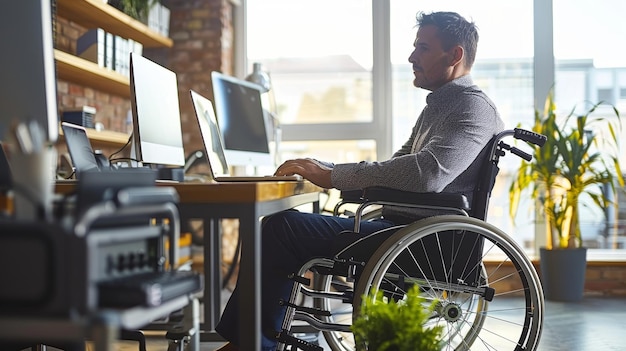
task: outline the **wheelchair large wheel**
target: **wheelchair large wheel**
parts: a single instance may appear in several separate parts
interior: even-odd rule
[[[477,219],[461,216],[448,215],[428,218],[411,224],[395,233],[378,248],[364,268],[354,292],[354,318],[357,318],[363,299],[373,299],[376,292],[380,290],[387,299],[403,299],[409,288],[416,284],[420,287],[425,307],[435,306],[426,327],[443,326],[442,350],[535,350],[541,334],[543,315],[543,295],[539,279],[533,266],[516,243],[496,227]]]

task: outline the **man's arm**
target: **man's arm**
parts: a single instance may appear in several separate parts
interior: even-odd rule
[[[340,164],[335,165],[331,175],[331,181],[334,187],[345,190],[375,186],[384,186],[402,190],[420,192],[436,192],[441,191],[467,169],[494,134],[500,131],[503,126],[496,111],[482,98],[473,98],[462,106],[463,110],[453,110],[447,115],[435,115],[427,116],[422,125],[418,127],[419,140],[416,144],[417,149],[412,153],[399,155],[387,161]]]

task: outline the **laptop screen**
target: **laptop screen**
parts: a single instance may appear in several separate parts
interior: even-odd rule
[[[222,139],[211,101],[193,90],[190,90],[191,97],[196,115],[203,143],[208,160],[210,168],[214,178],[216,177],[229,175],[229,170],[224,151]]]
[[[90,170],[99,169],[97,161],[85,129],[83,127],[65,122],[62,122],[62,129],[66,143],[76,174],[79,176],[81,172],[90,171]]]

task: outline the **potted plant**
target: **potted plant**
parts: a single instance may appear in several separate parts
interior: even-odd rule
[[[441,338],[443,331],[443,326],[429,327],[425,325],[436,305],[436,301],[430,304],[430,308],[425,308],[428,304],[420,294],[418,285],[414,285],[407,293],[404,299],[397,301],[393,300],[387,301],[383,300],[380,290],[375,295],[375,299],[364,299],[364,305],[360,307],[358,316],[353,322],[351,327],[359,350],[364,347],[368,350],[385,351],[441,351]]]
[[[109,4],[117,8],[121,11],[134,18],[139,20],[143,20],[147,19],[150,9],[155,5],[159,3],[159,0],[109,0]]]
[[[513,219],[516,215],[521,194],[526,190],[530,190],[531,197],[541,208],[546,220],[546,246],[540,248],[540,268],[545,295],[548,300],[573,301],[581,299],[583,295],[586,264],[586,249],[583,245],[580,224],[581,199],[584,195],[589,198],[591,204],[604,211],[608,207],[614,205],[611,200],[616,197],[607,196],[607,191],[615,193],[617,184],[623,186],[624,182],[618,157],[619,152],[618,141],[615,131],[615,122],[619,122],[619,111],[612,106],[613,114],[617,117],[615,121],[597,115],[597,110],[604,102],[595,103],[581,115],[575,114],[575,108],[561,121],[557,116],[553,95],[549,94],[543,112],[535,111],[533,131],[547,136],[547,140],[543,147],[535,147],[533,159],[529,162],[523,162],[514,178],[509,190],[510,200],[510,214]],[[552,264],[565,264],[555,268]]]

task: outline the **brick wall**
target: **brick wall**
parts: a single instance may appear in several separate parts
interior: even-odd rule
[[[585,296],[626,296],[626,262],[588,262],[587,267],[585,285]]]
[[[626,262],[611,262],[591,261],[587,263],[584,293],[585,296],[626,296]],[[487,264],[487,272],[497,269],[498,273],[497,277],[505,277],[509,274],[513,274],[513,268],[512,264],[506,264],[502,265],[498,262],[491,265]],[[492,285],[496,290],[509,291],[523,288],[520,286],[515,286],[517,282],[505,279],[503,279]],[[538,260],[533,263],[541,279],[540,269]]]
[[[212,99],[211,84],[211,71],[215,70],[227,73],[232,73],[233,58],[232,39],[232,3],[227,0],[192,1],[188,0],[170,0],[163,3],[171,10],[170,35],[174,42],[174,46],[169,51],[165,65],[177,73],[182,126],[186,153],[201,149],[202,144],[188,90],[192,89],[207,97]]]

